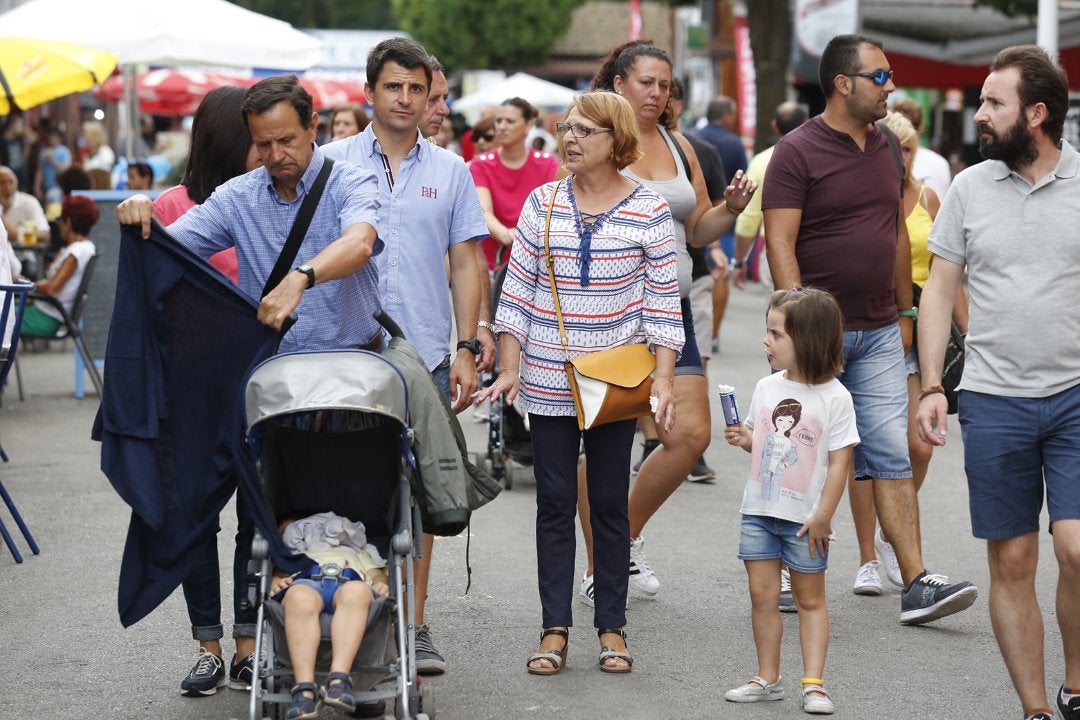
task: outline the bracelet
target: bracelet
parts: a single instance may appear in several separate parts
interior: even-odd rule
[[[942,385],[934,385],[923,388],[919,395],[919,401],[931,395],[938,394],[945,395],[945,390]]]
[[[495,333],[495,328],[494,324],[486,321],[481,320],[477,322],[478,328],[482,328],[487,329],[493,336]]]
[[[725,208],[732,216],[737,217],[741,214],[742,210],[733,210],[729,204],[725,200],[724,204]]]

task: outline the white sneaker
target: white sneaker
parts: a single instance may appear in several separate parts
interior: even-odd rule
[[[580,588],[579,599],[586,605],[590,607],[595,607],[594,600],[594,577],[591,575],[584,575]],[[628,609],[628,598],[626,608]]]
[[[790,574],[789,569],[785,567],[781,569],[781,588],[779,604],[779,608],[780,612],[792,613],[797,612],[797,607],[794,600],[791,587]]]
[[[861,566],[858,572],[853,588],[853,594],[877,596],[881,595],[883,590],[880,574],[881,562],[877,560],[872,560]]]
[[[900,588],[904,587],[902,576],[895,553],[890,543],[886,542],[883,538],[880,527],[876,532],[874,542],[876,553],[884,568],[886,576],[893,585]]]
[[[584,604],[590,607],[594,607],[594,579],[592,575],[585,575],[581,583],[579,598]]]
[[[631,540],[629,563],[629,576],[630,584],[639,591],[649,596],[655,596],[660,588],[660,582],[656,576],[649,567],[644,557],[643,546],[644,540],[642,536]]]
[[[746,703],[781,700],[784,698],[785,692],[781,684],[781,677],[771,684],[759,676],[754,676],[745,685],[726,691],[725,700],[733,702]]]

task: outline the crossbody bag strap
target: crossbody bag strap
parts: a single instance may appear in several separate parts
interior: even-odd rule
[[[552,213],[556,195],[562,183],[561,179],[555,186],[549,198],[547,206],[543,237],[544,239],[545,261],[552,293],[561,342],[565,350],[568,350],[568,340],[564,325],[563,317],[553,267],[553,259],[550,248],[549,236]]]
[[[264,297],[277,286],[291,269],[298,253],[301,244],[307,232],[331,172],[334,161],[327,157],[310,190],[302,202],[285,244],[264,286],[261,297]]]

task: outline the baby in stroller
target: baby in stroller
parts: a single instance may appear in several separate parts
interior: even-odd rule
[[[385,562],[373,545],[367,543],[363,525],[328,511],[299,519],[287,518],[280,523],[284,544],[296,551],[305,554],[318,564],[293,575],[275,572],[269,593],[284,607],[286,641],[293,668],[292,702],[286,714],[287,720],[310,720],[317,717],[319,698],[323,704],[351,713],[356,711],[350,672],[364,636],[370,609],[376,596],[386,597],[390,591]],[[332,651],[330,669],[320,690],[315,683],[316,658],[321,640],[320,614],[332,614],[330,629]]]

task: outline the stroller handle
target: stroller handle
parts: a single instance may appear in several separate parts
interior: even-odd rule
[[[404,334],[400,326],[381,308],[373,314],[373,317],[389,334],[393,338],[405,338]]]

